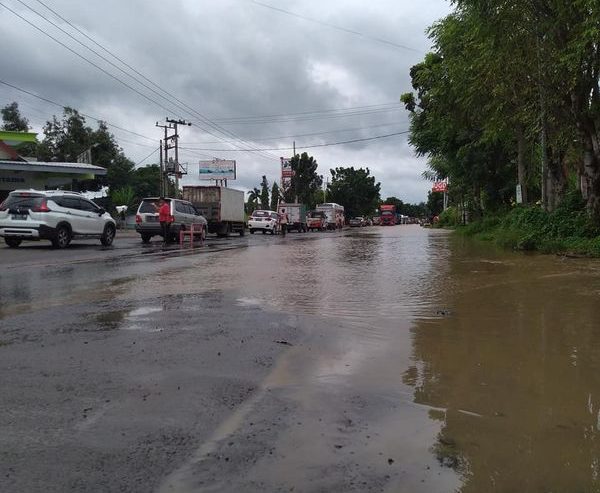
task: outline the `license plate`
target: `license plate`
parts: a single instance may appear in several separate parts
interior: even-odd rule
[[[12,220],[27,220],[27,215],[25,214],[14,214],[11,216]]]
[[[147,222],[156,222],[158,221],[158,217],[154,216],[147,216],[146,219]]]

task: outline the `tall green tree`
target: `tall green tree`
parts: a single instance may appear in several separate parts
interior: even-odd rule
[[[269,201],[269,186],[268,181],[265,175],[263,175],[262,178],[261,184],[260,201],[260,205],[262,209],[269,209],[270,204]]]
[[[1,129],[7,131],[26,132],[30,130],[29,121],[25,117],[21,115],[17,102],[13,102],[3,107],[0,111],[3,123]]]
[[[44,138],[38,147],[38,159],[45,161],[75,162],[80,154],[89,149],[92,157],[92,164],[107,168],[107,173],[106,177],[83,184],[90,189],[97,189],[102,185],[106,185],[111,189],[123,188],[133,184],[134,163],[127,158],[104,122],[100,122],[97,129],[93,129],[86,124],[86,120],[77,110],[65,107],[61,120],[54,116],[44,127]]]
[[[321,189],[323,181],[321,176],[317,172],[318,164],[314,157],[305,153],[294,155],[290,162],[294,175],[291,179],[291,185],[282,191],[283,197],[286,202],[295,202],[296,198],[301,203],[306,204],[309,208],[313,208],[317,201],[318,191]]]
[[[278,182],[274,182],[271,191],[271,196],[270,209],[274,211],[278,211],[278,206],[281,199],[280,193],[280,189],[277,183]]]
[[[380,183],[375,181],[375,177],[371,176],[368,168],[339,167],[331,170],[331,175],[332,179],[328,187],[327,194],[328,201],[334,202],[344,206],[346,217],[352,217],[364,215],[371,216],[379,206],[381,201],[380,196]]]

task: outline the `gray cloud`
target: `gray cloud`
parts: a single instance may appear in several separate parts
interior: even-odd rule
[[[137,162],[149,154],[161,135],[153,124],[167,115],[166,105],[170,115],[192,120],[196,125],[182,131],[182,145],[191,148],[228,148],[229,144],[199,144],[216,141],[215,135],[232,140],[200,121],[197,111],[213,119],[246,116],[285,114],[397,102],[401,93],[410,89],[409,68],[422,58],[430,45],[423,30],[450,10],[445,0],[404,1],[381,0],[367,4],[362,0],[298,1],[264,0],[277,7],[417,49],[403,50],[261,7],[247,0],[221,0],[217,2],[182,0],[167,3],[137,0],[125,2],[113,0],[80,3],[67,0],[47,2],[60,14],[195,110],[190,111],[160,97],[108,65],[15,1],[5,0],[9,6],[47,32],[156,101],[152,103],[86,63],[0,6],[0,43],[7,48],[0,53],[3,80],[149,137],[145,139],[117,130],[113,130],[128,155]],[[396,195],[407,201],[424,201],[429,185],[420,178],[426,163],[414,156],[403,135],[391,138],[335,147],[306,149],[317,158],[322,173],[341,165],[368,166],[382,184],[383,195]],[[324,132],[330,133],[295,138],[299,152],[303,146],[361,138],[408,129],[408,115],[400,105],[393,111],[324,119],[305,119],[248,125],[221,125],[259,147],[289,147],[293,139],[261,140],[269,137]],[[192,162],[211,156],[238,159],[239,188],[254,187],[265,173],[271,181],[278,178],[278,156],[290,154],[287,150],[262,153],[195,151],[182,151],[182,159]],[[60,109],[0,85],[0,102],[17,100],[38,132],[45,120]],[[91,44],[33,0],[23,0],[84,42]],[[378,127],[335,133],[331,130],[374,126]]]

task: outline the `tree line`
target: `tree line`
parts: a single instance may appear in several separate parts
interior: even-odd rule
[[[382,203],[396,205],[397,212],[412,217],[424,217],[437,214],[441,209],[429,212],[428,205],[424,203],[416,205],[406,203],[395,197],[389,197],[383,202],[380,195],[381,185],[371,173],[369,168],[339,167],[330,170],[331,180],[323,189],[323,177],[318,174],[318,164],[315,158],[303,152],[292,157],[290,162],[293,173],[289,186],[282,189],[276,182],[270,187],[266,176],[264,174],[259,187],[254,187],[248,194],[248,200],[246,204],[246,210],[249,214],[258,209],[268,209],[276,211],[280,202],[305,204],[309,209],[314,209],[317,204],[327,202],[334,202],[344,206],[347,218],[359,216],[371,217],[377,214],[377,210]]]
[[[433,179],[448,179],[451,202],[466,207],[474,216],[514,205],[518,184],[524,204],[540,203],[548,212],[554,210],[563,202],[569,191],[581,194],[589,214],[596,224],[600,224],[600,6],[596,0],[454,0],[454,11],[430,27],[428,33],[433,42],[433,50],[410,71],[414,92],[403,94],[401,98],[410,114],[410,141],[419,155],[428,156],[429,170],[425,177]]]

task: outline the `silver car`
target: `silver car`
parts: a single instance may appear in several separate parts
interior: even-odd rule
[[[178,241],[181,230],[190,230],[193,223],[195,230],[202,228],[201,235],[203,241],[206,237],[207,225],[207,221],[190,202],[178,199],[170,198],[165,198],[164,201],[170,205],[172,219],[170,228],[171,240]],[[159,197],[144,198],[138,208],[136,216],[136,230],[141,236],[142,242],[148,243],[153,236],[161,236],[162,232],[159,220],[158,207]]]

